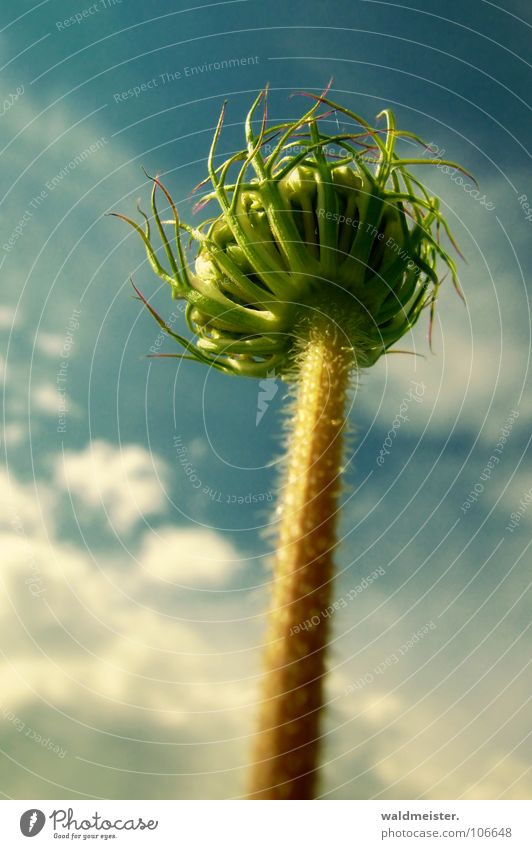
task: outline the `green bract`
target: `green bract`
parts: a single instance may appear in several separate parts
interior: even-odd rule
[[[325,96],[308,95],[315,103],[300,119],[268,127],[266,117],[266,89],[254,101],[245,123],[246,147],[215,168],[215,155],[226,109],[223,105],[208,159],[210,190],[198,205],[201,209],[208,201],[218,202],[219,213],[195,228],[181,222],[170,194],[157,178],[153,180],[152,203],[153,218],[167,258],[167,269],[161,264],[151,241],[150,221],[144,213],[145,229],[124,216],[143,239],[152,269],[171,286],[173,297],[187,300],[186,319],[194,338],[189,340],[173,332],[138,293],[164,330],[185,347],[186,354],[167,355],[194,359],[230,373],[261,377],[274,373],[290,378],[301,330],[315,309],[331,314],[354,344],[357,365],[370,366],[413,326],[424,308],[430,306],[431,320],[440,281],[436,269],[438,258],[448,267],[458,292],[457,272],[453,260],[440,244],[441,228],[455,245],[436,198],[406,168],[411,165],[443,164],[459,167],[449,162],[427,158],[401,158],[394,148],[399,137],[424,145],[413,133],[397,130],[392,110],[386,109],[377,117],[386,119],[385,129],[374,129],[364,119]],[[354,131],[328,135],[322,131],[323,120],[335,112],[354,121]],[[194,271],[188,268],[180,233],[187,233],[198,246]],[[160,188],[171,209],[171,220],[161,220],[155,196]],[[254,116],[262,100],[265,106],[259,129],[253,130]],[[317,114],[322,103],[330,108],[325,114]]]

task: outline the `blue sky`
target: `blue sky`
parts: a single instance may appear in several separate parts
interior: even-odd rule
[[[475,174],[486,200],[481,204],[439,168],[422,171],[429,185],[439,195],[468,262],[459,265],[466,306],[445,281],[431,355],[423,318],[404,346],[423,356],[390,355],[361,377],[353,398],[336,591],[340,599],[378,568],[384,572],[340,611],[334,623],[322,793],[325,798],[522,798],[531,796],[528,665],[531,651],[529,575],[532,483],[525,459],[530,437],[530,314],[527,287],[531,258],[530,108],[532,19],[526,2],[421,4],[345,0],[335,3],[240,0],[226,3],[57,2],[20,4],[6,0],[0,27],[0,53],[3,99],[0,121],[1,275],[0,362],[4,375],[0,623],[0,791],[13,798],[229,798],[243,793],[268,593],[271,507],[278,474],[286,386],[277,382],[258,425],[260,385],[207,371],[193,363],[147,359],[150,348],[173,351],[131,293],[130,275],[167,317],[173,308],[165,287],[151,274],[136,236],[104,214],[112,209],[134,215],[137,197],[147,207],[149,187],[140,166],[163,175],[184,217],[192,218],[191,190],[205,175],[206,155],[221,103],[230,99],[221,150],[239,148],[242,119],[255,93],[269,80],[271,119],[296,117],[304,102],[291,92],[322,89],[332,75],[334,97],[371,120],[384,106],[393,106],[400,126],[413,130]],[[409,410],[382,465],[376,463],[402,402]],[[231,68],[216,70],[208,65],[236,59]]]

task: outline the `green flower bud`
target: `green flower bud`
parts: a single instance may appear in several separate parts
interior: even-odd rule
[[[430,307],[431,321],[440,281],[435,267],[440,260],[449,268],[455,286],[459,292],[455,263],[440,243],[441,228],[456,246],[436,200],[406,166],[433,162],[427,158],[404,159],[395,151],[398,137],[423,144],[413,133],[396,130],[393,112],[385,109],[386,130],[377,130],[349,110],[324,97],[314,97],[315,103],[300,119],[268,128],[264,116],[258,135],[253,130],[254,113],[267,94],[263,90],[253,104],[245,122],[246,147],[215,169],[214,161],[225,110],[224,104],[208,159],[211,189],[201,204],[216,200],[220,210],[215,218],[195,229],[181,222],[169,193],[157,178],[153,181],[152,212],[170,267],[163,269],[152,246],[149,219],[145,215],[145,229],[125,218],[141,234],[153,270],[171,286],[173,297],[187,300],[186,318],[193,340],[176,335],[150,308],[161,326],[187,350],[182,356],[200,361],[226,372],[259,377],[274,373],[291,378],[301,329],[315,310],[329,312],[353,346],[358,367],[370,366],[413,327],[424,307]],[[322,103],[356,123],[352,131],[330,136],[322,132],[318,110]],[[186,232],[199,246],[193,272],[188,266],[180,233]],[[155,195],[159,188],[166,197],[173,217],[168,221],[160,218]],[[277,142],[268,158],[261,152],[267,142],[271,150],[273,139]],[[173,243],[167,233],[168,225],[174,226]],[[228,176],[240,165],[233,183]]]

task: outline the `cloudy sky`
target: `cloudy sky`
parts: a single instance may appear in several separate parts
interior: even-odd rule
[[[131,292],[130,275],[166,317],[174,308],[162,283],[150,273],[137,237],[106,211],[134,214],[137,197],[147,206],[149,187],[141,167],[163,174],[184,217],[192,217],[191,189],[205,176],[206,155],[222,100],[229,99],[223,152],[241,147],[241,121],[258,89],[270,81],[272,120],[295,118],[304,103],[291,92],[322,89],[332,75],[334,97],[371,120],[386,105],[395,109],[399,125],[416,132],[477,176],[482,196],[474,198],[451,176],[436,168],[422,171],[432,191],[439,194],[467,261],[459,265],[466,306],[445,281],[430,354],[424,319],[402,346],[419,355],[391,354],[360,379],[353,398],[335,598],[344,597],[377,569],[378,577],[333,620],[322,792],[323,798],[530,798],[532,790],[530,723],[532,479],[525,459],[530,440],[530,315],[527,288],[532,255],[532,185],[530,178],[531,9],[525,0],[457,2],[430,2],[233,0],[215,3],[125,0],[4,2],[0,24],[1,368],[4,378],[0,520],[0,791],[6,798],[235,798],[243,793],[268,598],[270,533],[286,387],[276,382],[259,422],[259,384],[218,374],[191,363],[146,358],[150,350],[174,351]],[[380,454],[399,408],[409,408],[387,455]]]

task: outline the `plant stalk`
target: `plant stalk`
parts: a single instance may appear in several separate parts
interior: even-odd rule
[[[332,583],[342,459],[346,400],[356,356],[346,335],[335,321],[321,314],[305,332],[301,350],[294,408],[289,424],[286,475],[279,499],[277,541],[274,560],[273,599],[269,615],[258,731],[255,743],[249,799],[313,799],[316,794],[320,745],[320,719],[324,703],[324,681]]]

